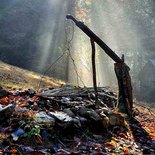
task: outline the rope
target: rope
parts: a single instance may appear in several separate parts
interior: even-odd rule
[[[85,87],[85,85],[80,76],[78,73],[76,63],[75,65],[75,61],[71,53],[71,49],[72,45],[71,47],[72,44],[71,44],[74,37],[74,23],[72,21],[69,23],[72,23],[72,26],[68,25],[69,21],[65,20],[64,23],[65,34],[65,38],[64,49],[61,55],[46,69],[41,77],[41,78],[38,85],[38,90],[40,89],[42,80],[43,80],[43,78],[54,65],[56,65],[56,63],[62,59],[65,54],[71,59],[73,64],[77,79],[77,83],[79,86],[79,78],[80,80],[84,87]],[[69,34],[71,34],[71,37],[69,37]]]
[[[71,53],[72,44],[71,44],[73,40],[74,36],[74,25],[73,21],[70,21],[71,24],[72,22],[72,33],[70,34],[72,34],[70,39],[67,37],[70,35],[68,35],[70,32],[71,31],[67,32],[67,31],[68,26],[65,25],[65,29],[66,33],[65,31],[66,37],[66,39],[68,47],[68,55],[72,61],[74,68],[74,70],[76,74],[77,79],[76,77],[77,83],[79,86],[79,78],[80,80],[84,87],[85,87],[85,85],[83,81],[82,80],[82,79],[78,73],[77,67],[75,63],[75,61]],[[67,22],[65,23],[66,25],[67,23]],[[69,23],[69,20],[68,22]]]

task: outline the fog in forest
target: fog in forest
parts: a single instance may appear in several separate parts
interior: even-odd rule
[[[141,96],[148,97],[143,94],[142,90],[146,90],[147,86],[142,82],[142,78],[145,73],[143,70],[146,64],[151,60],[155,60],[155,42],[154,44],[155,38],[155,0],[136,0],[132,1],[128,0],[115,0],[113,1],[105,0],[38,0],[0,0],[0,59],[5,62],[31,70],[60,79],[64,80],[70,83],[77,84],[83,86],[92,86],[91,46],[89,37],[88,37],[71,21],[66,19],[66,14],[71,14],[78,20],[83,22],[95,33],[121,58],[122,54],[124,54],[126,63],[131,68],[130,72],[132,79],[134,93],[137,98]],[[117,87],[117,83],[114,71],[114,63],[96,43],[96,56],[97,82],[98,86],[106,86]],[[155,90],[154,86],[150,91],[148,87],[147,92],[151,93]],[[155,77],[149,83],[155,82]]]

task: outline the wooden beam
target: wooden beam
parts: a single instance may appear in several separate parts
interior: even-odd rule
[[[89,29],[85,24],[81,22],[76,20],[73,16],[69,15],[67,15],[66,18],[69,19],[73,20],[78,27],[87,35],[91,38],[104,50],[106,54],[112,58],[115,62],[119,63],[123,63],[123,60],[122,62],[121,58],[118,57],[116,53],[109,48],[94,32]]]

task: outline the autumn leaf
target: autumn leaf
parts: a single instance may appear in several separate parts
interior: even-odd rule
[[[106,142],[105,145],[105,147],[110,148],[115,148],[115,144],[112,142]]]
[[[122,148],[122,149],[124,153],[124,155],[128,155],[129,153],[128,148]]]
[[[128,138],[126,134],[124,133],[119,133],[119,136],[126,139]]]

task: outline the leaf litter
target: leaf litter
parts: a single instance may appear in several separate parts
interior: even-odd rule
[[[125,154],[123,155],[131,154],[135,155],[144,154],[155,154],[155,122],[154,115],[148,111],[144,111],[142,107],[135,107],[134,112],[134,116],[131,120],[125,115],[117,111],[115,107],[117,100],[115,94],[105,87],[101,88],[98,88],[99,94],[99,106],[96,106],[95,101],[95,97],[93,88],[86,88],[74,87],[69,85],[65,85],[58,88],[52,89],[43,89],[37,92],[31,89],[25,90],[14,90],[1,88],[0,95],[0,121],[1,125],[0,132],[0,154],[7,154],[16,155],[21,154],[44,155],[52,154],[61,155],[75,154],[84,155],[116,155]]]

